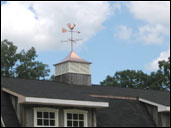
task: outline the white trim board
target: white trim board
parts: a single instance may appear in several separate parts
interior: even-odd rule
[[[53,99],[45,98],[40,98],[30,97],[26,97],[24,102],[22,103],[30,103],[34,104],[32,103],[41,104],[51,104],[65,106],[72,106],[87,107],[100,108],[109,107],[109,103],[107,102],[98,102],[86,101],[70,100]]]
[[[142,98],[139,98],[139,101],[152,105],[159,107],[158,108],[158,112],[170,112],[170,106],[167,106],[163,105],[153,102],[146,100]]]
[[[69,100],[56,99],[48,98],[42,98],[30,97],[26,97],[14,92],[9,90],[5,88],[2,89],[2,90],[17,97],[18,97],[18,102],[21,103],[36,104],[44,104],[53,105],[68,106],[84,107],[98,108],[102,108],[109,107],[109,103],[107,102],[103,102],[89,101]]]
[[[1,115],[1,119],[2,127],[6,127],[2,117]]]

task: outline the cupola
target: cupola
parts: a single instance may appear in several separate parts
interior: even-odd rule
[[[76,25],[71,26],[71,24],[67,24],[70,30],[66,30],[64,27],[62,30],[62,32],[70,32],[71,34],[71,38],[68,40],[62,42],[71,42],[71,51],[67,57],[60,62],[54,65],[55,67],[55,78],[57,81],[64,82],[69,84],[78,85],[91,85],[91,77],[90,66],[91,62],[89,62],[83,59],[76,54],[73,50],[73,43],[77,43],[75,42],[79,40],[73,40],[73,33],[75,32],[79,34],[81,32],[77,31],[73,31],[73,30]]]
[[[60,62],[54,65],[55,67],[55,79],[58,81],[67,83],[71,84],[82,85],[91,85],[91,79],[90,64],[92,63],[85,60],[78,56],[75,52],[71,51],[67,57]]]

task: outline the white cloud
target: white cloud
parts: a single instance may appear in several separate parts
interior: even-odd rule
[[[121,39],[127,40],[131,38],[132,34],[132,29],[124,25],[120,25],[118,29],[118,31],[116,35],[117,36]]]
[[[145,25],[138,28],[138,37],[137,35],[138,40],[140,40],[144,42],[144,44],[161,44],[163,41],[164,40],[163,33],[165,33],[165,28],[161,25],[152,26],[150,25]]]
[[[145,65],[145,68],[150,71],[155,71],[159,69],[158,62],[164,60],[166,60],[167,62],[169,55],[170,57],[170,49],[169,49],[166,51],[161,52],[159,57],[155,59],[151,62],[150,63]]]
[[[144,25],[138,26],[134,32],[133,35],[136,35],[134,40],[139,41],[137,42],[142,42],[145,44],[160,44],[164,42],[164,37],[170,35],[170,2],[166,2],[150,1],[152,2],[146,1],[134,1],[132,2],[126,2],[126,4],[129,10],[137,20],[144,21]]]
[[[144,25],[139,26],[135,29],[138,29],[132,34],[134,34],[136,39],[135,40],[139,42],[143,42],[144,44],[151,45],[161,44],[165,42],[167,37],[170,39],[170,1],[132,1],[134,2],[129,2],[128,1],[127,6],[129,10],[133,15],[136,19],[144,22]],[[149,63],[145,65],[145,69],[146,69],[149,71],[155,71],[159,69],[158,64],[159,61],[164,60],[168,60],[168,58],[170,55],[170,49],[166,50],[168,51],[162,51],[158,57]],[[169,41],[169,45],[170,47],[170,43]]]
[[[80,45],[97,33],[96,32],[103,28],[103,24],[111,13],[111,8],[109,3],[105,2],[8,2],[5,4],[1,5],[1,40],[6,39],[15,42],[16,45],[22,48],[28,49],[32,46],[39,50],[51,50],[62,49],[67,46],[68,49],[70,45],[65,44],[60,42],[61,40],[65,40],[71,35],[67,34],[63,34],[61,31],[61,27],[66,27],[67,22],[74,23],[77,25],[75,29],[81,31],[80,36],[76,35],[75,34],[75,38],[80,38],[84,39],[80,43]]]
[[[168,1],[163,1],[165,2],[161,1],[132,1],[134,2],[130,2],[126,5],[128,5],[128,7],[133,15],[138,19],[143,20],[151,24],[159,24],[168,25],[166,26],[170,25],[170,2]]]

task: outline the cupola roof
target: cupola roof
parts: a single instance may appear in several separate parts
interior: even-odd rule
[[[73,51],[71,51],[67,57],[66,57],[60,62],[56,64],[55,65],[66,62],[72,62],[85,63],[90,64],[92,63],[85,60],[80,57]]]

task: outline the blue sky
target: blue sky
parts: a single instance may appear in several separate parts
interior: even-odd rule
[[[75,38],[80,38],[83,40],[74,46],[74,50],[78,55],[84,59],[92,62],[91,68],[92,78],[92,83],[97,84],[105,79],[107,75],[114,75],[115,71],[120,71],[128,69],[138,70],[142,70],[147,73],[157,70],[157,62],[160,60],[167,59],[170,54],[170,2],[87,2],[83,3],[77,2],[57,2],[53,3],[51,2],[47,3],[37,2],[11,2],[3,3],[1,2],[2,13],[1,20],[1,34],[2,40],[7,38],[8,40],[12,41],[21,49],[28,49],[32,46],[36,48],[38,56],[37,60],[41,61],[46,64],[48,64],[51,71],[50,75],[54,74],[54,68],[53,64],[57,63],[69,54],[70,50],[70,43],[61,43],[60,41],[68,38],[69,34],[61,34],[61,28],[66,27],[67,22],[76,23],[76,28],[74,29],[82,31],[80,35],[75,35]],[[10,17],[14,19],[12,23]]]

